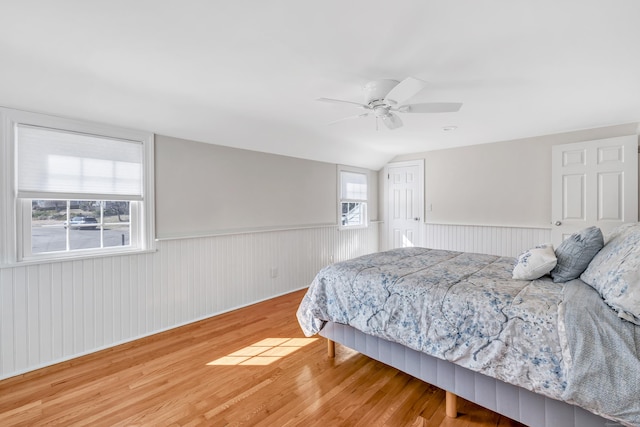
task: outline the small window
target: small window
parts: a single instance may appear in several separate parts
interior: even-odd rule
[[[153,134],[0,108],[5,129],[0,146],[5,157],[3,164],[6,172],[0,176],[9,193],[4,196],[6,209],[0,210],[0,226],[5,236],[11,236],[2,249],[2,263],[63,258],[153,249]]]
[[[340,226],[343,228],[358,227],[364,227],[368,225],[367,207],[368,183],[368,177],[367,173],[342,167],[339,170],[339,184],[340,188],[339,193],[339,208]]]

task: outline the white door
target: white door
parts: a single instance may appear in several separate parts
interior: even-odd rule
[[[424,221],[423,215],[424,173],[422,160],[414,162],[403,162],[388,164],[387,169],[387,193],[388,197],[387,212],[388,223],[387,232],[387,249],[415,246],[422,246],[422,225]]]
[[[605,235],[618,225],[627,222],[634,222],[638,220],[638,136],[625,136],[599,140],[552,146],[552,241],[555,247],[573,233],[589,226],[597,225]]]

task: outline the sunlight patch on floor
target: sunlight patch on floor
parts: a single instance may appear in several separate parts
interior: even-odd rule
[[[317,338],[267,338],[230,354],[210,362],[206,365],[214,366],[257,365],[268,365],[280,359],[317,340]]]

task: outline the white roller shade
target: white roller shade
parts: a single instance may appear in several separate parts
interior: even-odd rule
[[[341,171],[341,200],[367,201],[367,174],[345,171]]]
[[[143,200],[143,146],[141,142],[124,140],[25,125],[17,125],[17,151],[18,197],[36,199],[42,198],[75,199]]]

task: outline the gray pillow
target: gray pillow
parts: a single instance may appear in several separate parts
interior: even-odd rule
[[[589,264],[594,257],[604,245],[604,241],[602,233],[598,227],[592,226],[572,235],[561,243],[555,250],[557,261],[556,267],[549,273],[555,282],[565,282],[579,277]]]

